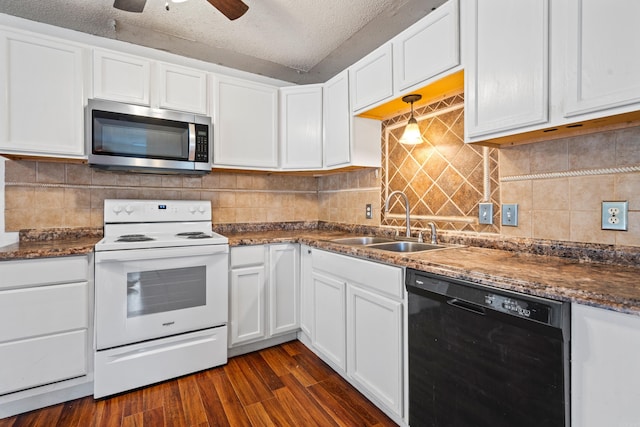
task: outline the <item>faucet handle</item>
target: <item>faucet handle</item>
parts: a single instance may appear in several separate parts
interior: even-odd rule
[[[418,239],[417,242],[419,243],[423,243],[424,241],[423,236],[423,232],[424,231],[420,230],[418,235]]]
[[[395,233],[395,237],[398,238],[399,238],[399,229],[396,229]]]

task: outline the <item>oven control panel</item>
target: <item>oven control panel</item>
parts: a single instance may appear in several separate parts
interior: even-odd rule
[[[195,200],[197,201],[181,200],[155,201],[145,200],[113,199],[107,199],[105,202],[105,223],[149,222],[166,221],[211,221],[212,215],[210,201]]]

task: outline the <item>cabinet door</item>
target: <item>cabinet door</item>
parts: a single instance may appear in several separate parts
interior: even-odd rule
[[[402,416],[402,394],[403,390],[402,359],[402,303],[348,284],[347,309],[348,375],[377,397],[389,408],[397,414]]]
[[[182,67],[176,65],[164,63],[158,63],[159,100],[158,101],[161,108],[190,112],[203,115],[207,114],[207,73],[203,71]]]
[[[449,1],[403,32],[393,40],[394,76],[396,80],[396,92],[402,92],[459,64],[459,28],[458,0],[449,0]]]
[[[0,128],[0,149],[4,152],[55,156],[80,157],[84,155],[83,123],[85,97],[83,93],[84,80],[83,65],[83,50],[77,46],[60,42],[56,40],[6,32],[0,32]]]
[[[280,88],[280,124],[281,168],[286,169],[318,169],[322,167],[322,85],[305,85],[304,86]]]
[[[324,166],[329,168],[344,164],[348,164],[351,158],[350,145],[351,139],[350,134],[351,112],[349,104],[349,88],[348,71],[345,70],[325,83],[323,87],[323,121],[324,131],[323,135],[324,141]]]
[[[230,274],[230,345],[233,345],[266,337],[265,318],[264,308],[265,306],[265,269],[263,265],[252,267],[233,269]]]
[[[638,402],[640,402],[640,361],[640,317],[582,305],[572,304],[572,311],[571,403],[572,413],[572,425],[583,427],[618,426],[632,426],[638,423]]]
[[[312,342],[314,347],[325,357],[337,367],[346,370],[346,325],[345,310],[346,306],[345,283],[313,271],[313,307],[314,317]]]
[[[312,264],[312,251],[311,247],[304,245],[301,246],[300,265],[300,326],[302,330],[308,337],[312,337],[313,325],[313,287]]]
[[[272,169],[278,166],[277,110],[278,98],[278,91],[276,87],[261,84],[224,76],[214,76],[214,83],[214,160],[214,166],[241,167],[252,169]]]
[[[150,106],[151,69],[151,62],[144,58],[96,49],[93,53],[93,96],[97,98]]]
[[[637,20],[640,15],[640,2],[633,0],[620,0],[606,3],[596,0],[571,0],[569,4],[568,23],[566,102],[566,117],[618,107],[640,102],[640,27]]]
[[[269,245],[269,267],[270,271],[269,284],[269,330],[271,335],[297,330],[299,326],[299,298],[300,272],[299,265],[300,257],[298,244],[285,244],[283,245]]]
[[[476,0],[467,2],[470,8],[470,29],[466,43],[469,51],[466,56],[465,77],[465,129],[467,137],[471,137],[509,131],[531,125],[546,123],[548,119],[549,67],[548,27],[549,23],[548,0],[523,0],[515,2],[508,0]]]
[[[358,62],[349,68],[351,97],[353,110],[356,112],[381,101],[393,95],[392,50],[391,43],[387,43],[374,51]]]

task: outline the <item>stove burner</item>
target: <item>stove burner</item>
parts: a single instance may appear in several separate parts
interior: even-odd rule
[[[117,242],[140,242],[154,240],[153,238],[146,236],[142,234],[130,234],[126,235],[123,235],[119,237],[116,241]]]
[[[195,232],[182,232],[175,235],[179,237],[184,237],[188,239],[201,239],[212,238],[212,236],[206,233],[197,231],[193,231]]]

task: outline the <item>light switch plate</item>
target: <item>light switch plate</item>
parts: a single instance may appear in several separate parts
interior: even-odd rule
[[[628,231],[627,221],[628,223],[628,201],[602,201],[602,224],[601,228],[604,230],[611,230]]]
[[[479,219],[478,217],[479,224],[493,224],[493,203],[479,203]]]
[[[518,227],[518,204],[503,204],[501,213],[502,223],[503,226],[509,226]]]

